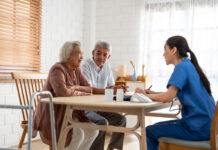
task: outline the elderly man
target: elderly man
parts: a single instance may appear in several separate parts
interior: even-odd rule
[[[126,90],[127,86],[114,86],[115,84],[114,79],[110,65],[108,61],[107,61],[110,57],[111,50],[111,46],[106,42],[102,41],[98,41],[100,42],[97,42],[93,51],[92,52],[93,58],[90,58],[83,61],[81,65],[81,70],[83,74],[93,88],[93,93],[104,94],[105,88],[113,88],[115,93],[117,88],[123,88],[125,92]],[[104,125],[107,124],[117,126],[126,126],[126,118],[122,115],[118,113],[104,112],[100,112],[86,111],[86,116],[93,122],[100,125]],[[112,133],[112,136],[109,144],[107,150],[112,150],[116,148],[117,149],[122,150],[123,146],[124,134],[122,133]],[[98,136],[93,143],[90,149],[91,150],[104,150],[104,144],[106,131],[100,131]]]

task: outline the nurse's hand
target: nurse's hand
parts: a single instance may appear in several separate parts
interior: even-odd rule
[[[147,94],[155,94],[157,92],[153,92],[155,91],[145,89],[144,92]]]
[[[145,95],[146,95],[145,91],[144,90],[140,88],[136,88],[135,91],[135,93],[141,93]]]

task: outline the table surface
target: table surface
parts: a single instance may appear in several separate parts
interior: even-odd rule
[[[53,102],[54,104],[71,105],[76,108],[78,109],[85,110],[96,110],[97,107],[99,110],[103,110],[107,111],[111,109],[134,109],[132,110],[141,109],[145,109],[147,113],[148,112],[154,110],[165,108],[170,106],[172,104],[170,103],[155,102],[149,103],[136,102],[122,101],[109,101],[105,100],[104,95],[94,95],[90,96],[82,96],[64,97],[57,97],[53,98]],[[40,100],[43,102],[49,102],[49,99],[47,98],[45,98]],[[174,105],[178,105],[178,102],[175,102]]]
[[[149,112],[154,110],[158,110],[164,108],[170,107],[171,103],[163,103],[159,102],[145,103],[134,102],[122,101],[106,101],[104,97],[104,95],[94,95],[90,96],[84,96],[62,97],[56,97],[52,99],[54,104],[57,104],[66,105],[67,107],[62,127],[61,134],[58,143],[58,147],[60,150],[64,149],[64,145],[66,138],[67,132],[69,128],[75,128],[73,127],[80,128],[87,128],[101,130],[107,130],[113,132],[117,132],[130,133],[135,134],[139,141],[140,146],[140,150],[145,150],[146,148],[146,143],[143,141],[146,141],[145,124],[145,120],[144,116]],[[131,128],[123,127],[119,127],[104,125],[96,125],[88,123],[78,122],[73,121],[71,117],[72,115],[72,110],[75,110],[73,109],[86,110],[90,110],[108,112],[121,112],[126,113],[132,115],[137,115],[138,117],[136,125]],[[49,98],[45,98],[40,100],[43,102],[49,103]],[[138,128],[140,128],[140,132],[141,134],[135,131]],[[174,105],[178,105],[180,103],[178,102],[174,102]]]

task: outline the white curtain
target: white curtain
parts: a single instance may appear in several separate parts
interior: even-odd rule
[[[141,52],[142,56],[141,61],[142,63],[147,64],[147,70],[146,74],[151,75],[153,78],[154,90],[166,90],[166,85],[171,73],[172,73],[174,66],[166,66],[163,56],[164,48],[165,41],[171,36],[176,35],[180,35],[184,36],[187,40],[191,49],[196,55],[198,59],[200,65],[203,69],[210,81],[213,94],[214,98],[218,100],[218,0],[145,0],[145,21],[144,19],[145,27],[145,37],[144,35],[145,48]]]

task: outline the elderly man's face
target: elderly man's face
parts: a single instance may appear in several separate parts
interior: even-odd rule
[[[69,64],[74,68],[75,68],[79,67],[83,58],[82,53],[80,46],[76,46],[78,47],[75,47],[73,51],[72,51],[68,60]]]
[[[92,52],[93,58],[95,62],[99,67],[103,67],[103,66],[105,63],[110,57],[109,50],[102,47],[97,47],[95,51],[94,49]]]

